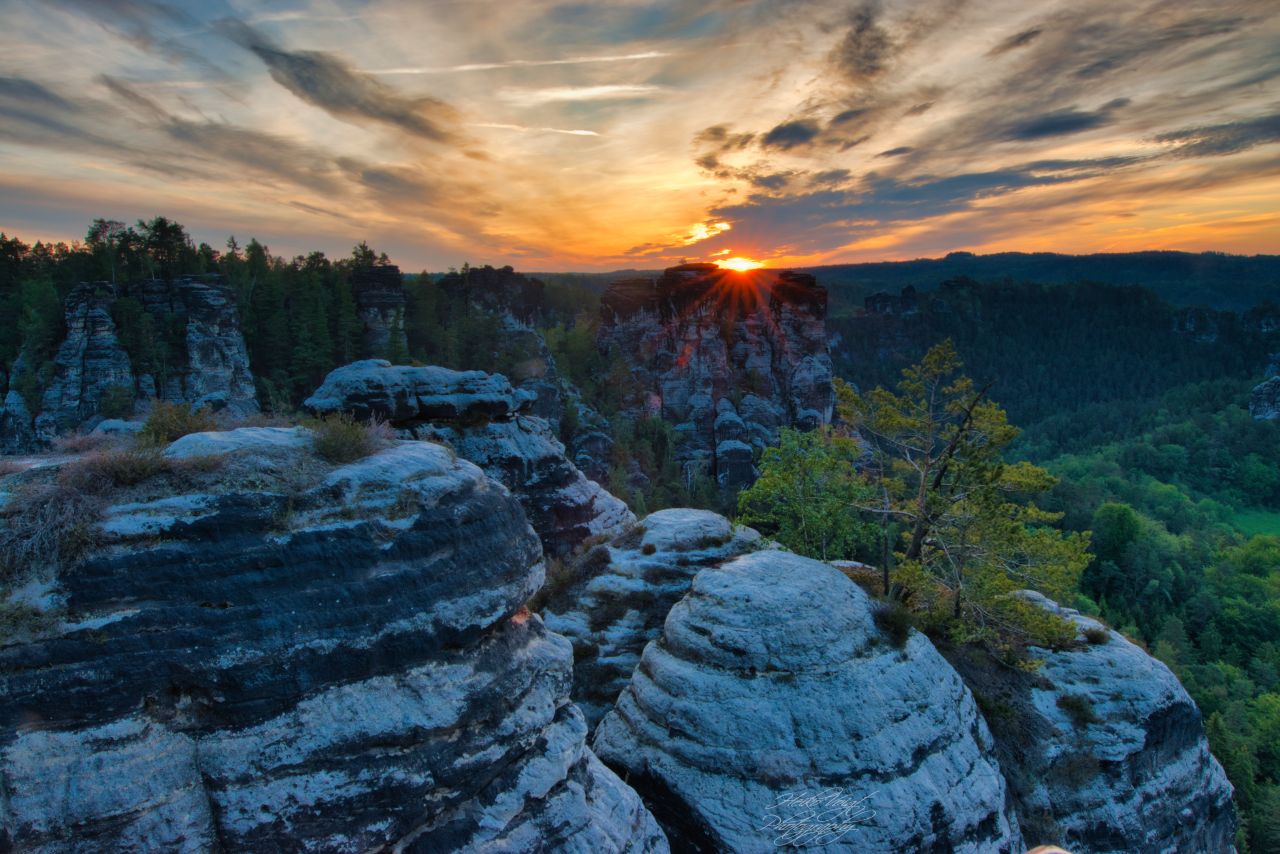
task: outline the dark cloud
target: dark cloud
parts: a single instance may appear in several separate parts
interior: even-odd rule
[[[878,158],[889,158],[902,156],[913,152],[915,149],[909,146],[901,146],[883,151],[876,155]]]
[[[866,116],[871,112],[869,108],[859,107],[844,110],[833,117],[829,123],[829,127],[838,127],[852,122],[858,119]]]
[[[777,125],[761,138],[761,147],[782,150],[786,150],[806,145],[814,140],[820,132],[820,127],[816,122],[809,120],[793,120]]]
[[[101,27],[116,34],[139,49],[155,54],[174,64],[190,64],[201,68],[215,78],[225,78],[225,73],[201,53],[197,43],[187,43],[183,36],[203,29],[202,25],[183,10],[174,5],[156,0],[53,0],[56,4],[95,21]],[[225,5],[217,0],[208,0],[205,5],[215,10]]]
[[[1155,138],[1159,142],[1179,144],[1170,154],[1177,157],[1205,157],[1229,155],[1245,151],[1260,145],[1280,142],[1280,114],[1274,114],[1250,120],[1181,130],[1162,134]]]
[[[922,115],[933,107],[935,102],[931,101],[927,101],[912,105],[904,112],[904,116],[915,116]]]
[[[1127,99],[1116,99],[1104,105],[1098,111],[1083,111],[1072,108],[1063,109],[1041,114],[1015,124],[1006,131],[1005,138],[1026,141],[1078,133],[1108,124],[1114,111],[1126,106],[1130,103]]]
[[[72,109],[71,104],[64,98],[38,82],[23,77],[9,76],[0,76],[0,99],[16,102],[22,102],[53,107],[59,109]]]
[[[849,82],[860,84],[879,78],[886,70],[895,50],[895,43],[887,30],[879,23],[880,7],[877,2],[866,2],[850,13],[848,28],[844,36],[832,52],[830,60],[835,69]]]
[[[228,37],[256,55],[263,61],[275,81],[301,99],[345,120],[372,121],[392,126],[416,136],[437,142],[454,141],[456,136],[447,126],[457,121],[457,113],[451,106],[435,98],[406,96],[372,76],[355,69],[343,60],[331,54],[317,51],[289,51],[278,46],[252,27],[237,19],[224,19],[219,26]]]
[[[1044,33],[1039,27],[1020,32],[1009,37],[993,48],[988,52],[987,56],[997,56],[1029,45]]]
[[[755,186],[770,190],[778,190],[787,186],[790,182],[792,177],[791,173],[777,172],[779,173],[771,173],[755,175],[750,178],[751,183]]]

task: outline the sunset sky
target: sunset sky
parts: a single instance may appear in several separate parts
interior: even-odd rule
[[[538,0],[200,0],[0,0],[0,229],[29,240],[82,238],[90,219],[170,216],[219,249],[229,234],[257,237],[283,256],[318,248],[341,255],[362,238],[411,271],[490,262],[529,270],[612,269],[741,256],[787,265],[922,257],[958,250],[1117,251],[1157,248],[1255,253],[1280,251],[1280,1],[890,0],[863,3],[816,0],[567,3]]]

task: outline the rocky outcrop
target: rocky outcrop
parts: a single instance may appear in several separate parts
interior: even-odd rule
[[[439,280],[438,286],[449,299],[468,303],[481,310],[500,315],[507,315],[530,327],[543,312],[545,284],[541,280],[518,273],[510,266],[498,268],[486,265],[481,267],[466,267],[461,271],[448,273]]]
[[[7,454],[23,453],[33,448],[36,444],[34,418],[17,384],[18,378],[24,376],[29,369],[26,363],[26,354],[20,354],[10,367],[8,379],[8,388],[0,407],[0,453]]]
[[[44,391],[39,414],[35,420],[35,433],[41,443],[50,444],[59,434],[75,428],[98,412],[103,396],[112,388],[123,389],[127,396],[134,393],[134,378],[129,357],[118,339],[110,308],[115,298],[108,285],[82,284],[70,293],[65,302],[65,321],[67,334],[55,357],[53,376]]]
[[[387,420],[405,436],[443,442],[517,493],[548,554],[567,555],[589,537],[612,537],[635,521],[625,504],[588,479],[565,457],[565,450],[545,420],[527,414],[536,399],[534,393],[514,388],[504,376],[476,371],[454,371],[443,368],[394,366],[383,360],[365,360],[335,370],[303,405],[318,414],[346,411],[361,419],[380,418]]]
[[[405,322],[407,299],[403,286],[401,271],[397,266],[388,263],[354,269],[350,278],[358,315],[362,321],[364,353],[370,357],[385,358],[397,352],[407,354],[408,350]]]
[[[1021,838],[1009,808],[1005,783],[991,754],[991,736],[962,680],[922,635],[912,632],[899,649],[877,628],[870,600],[854,583],[830,566],[783,552],[763,550],[699,572],[688,595],[671,610],[660,638],[648,645],[628,687],[598,728],[592,745],[603,760],[620,771],[645,798],[677,850],[766,852],[788,843],[818,851],[888,851],[1021,852]]]
[[[1276,354],[1271,357],[1271,361],[1267,371],[1268,379],[1254,387],[1250,398],[1249,409],[1250,415],[1256,420],[1275,420],[1280,417],[1280,354]]]
[[[704,568],[717,565],[767,545],[755,530],[731,524],[727,519],[707,510],[671,509],[654,512],[612,542],[595,546],[569,566],[563,578],[549,581],[540,612],[549,628],[573,642],[575,659],[573,696],[593,728],[626,686],[646,644],[658,637],[670,608],[687,593],[693,577]]]
[[[166,487],[144,484],[111,500],[95,525],[96,547],[53,580],[44,596],[55,624],[42,635],[0,645],[0,849],[35,852],[164,850],[181,851],[666,851],[663,835],[636,796],[586,749],[583,715],[568,701],[572,648],[522,607],[543,580],[540,548],[519,503],[501,486],[438,444],[404,441],[337,470],[323,464],[302,445],[306,431],[262,429],[186,438],[166,452],[172,460],[215,455],[221,466],[201,465]]]
[[[744,273],[718,269],[715,264],[688,264],[669,269],[655,280],[640,279],[614,283],[603,297],[600,348],[613,350],[631,366],[632,388],[628,390],[628,415],[657,415],[675,424],[682,440],[676,454],[687,476],[710,475],[726,490],[749,484],[754,475],[752,459],[776,440],[779,427],[791,426],[809,429],[830,421],[833,408],[832,371],[825,331],[827,293],[810,275],[766,270]]]
[[[258,412],[254,379],[250,369],[246,345],[240,326],[234,291],[217,276],[185,277],[172,281],[152,280],[130,285],[126,294],[139,300],[145,309],[163,323],[181,323],[184,327],[182,360],[166,377],[138,377],[139,391],[143,397],[160,397],[242,416]]]
[[[1118,854],[1122,852],[1233,851],[1235,825],[1231,785],[1209,749],[1197,707],[1168,668],[1113,631],[1071,609],[1062,608],[1039,594],[1027,592],[1024,597],[1073,621],[1081,632],[1079,648],[1063,651],[1034,650],[1044,663],[1034,676],[993,665],[980,655],[951,653],[953,661],[990,711],[998,756],[1016,802],[1020,821],[1028,842],[1051,842],[1082,854]]]

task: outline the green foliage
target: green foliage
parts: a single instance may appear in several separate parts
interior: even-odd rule
[[[1092,702],[1087,695],[1079,694],[1064,694],[1057,697],[1056,704],[1059,708],[1066,712],[1075,727],[1082,729],[1098,721],[1096,713]]]
[[[135,405],[134,391],[131,387],[120,385],[111,385],[104,390],[99,405],[99,411],[106,418],[115,419],[126,418],[133,414]]]
[[[193,433],[215,430],[218,426],[212,412],[204,408],[197,409],[185,403],[161,401],[154,401],[139,437],[141,442],[155,446],[168,444],[183,436]]]
[[[872,500],[871,489],[855,470],[861,452],[854,441],[825,428],[806,433],[786,428],[780,431],[779,445],[766,449],[760,463],[760,478],[738,496],[738,522],[755,527],[797,553],[822,560],[850,559],[876,541],[874,529],[858,515],[858,508]]]

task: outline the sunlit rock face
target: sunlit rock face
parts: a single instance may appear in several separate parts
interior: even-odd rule
[[[1013,794],[1027,843],[1051,842],[1084,854],[1118,854],[1122,852],[1233,851],[1235,826],[1231,784],[1210,752],[1198,709],[1170,669],[1115,632],[1073,610],[1063,608],[1037,593],[1025,592],[1026,598],[1073,621],[1081,632],[1079,648],[1063,651],[1034,650],[1044,663],[1035,674],[1018,673],[971,655],[951,654],[955,664],[992,710],[996,750]]]
[[[615,283],[603,296],[599,346],[614,349],[632,366],[632,387],[627,389],[629,414],[659,416],[677,425],[681,440],[677,455],[687,473],[712,475],[723,488],[738,488],[754,479],[752,457],[777,440],[778,428],[789,425],[808,429],[830,422],[833,408],[832,367],[827,348],[825,325],[827,294],[810,275],[766,270],[739,272],[718,269],[714,264],[688,264],[668,269],[657,280],[639,279]]]
[[[806,851],[891,851],[1022,852],[1021,838],[1008,803],[1006,784],[992,755],[992,739],[964,683],[924,636],[914,632],[899,649],[877,629],[869,597],[844,575],[824,564],[781,551],[759,551],[699,572],[688,594],[668,614],[660,637],[648,645],[627,689],[596,729],[594,751],[643,795],[677,850],[773,852],[785,841],[804,842]],[[799,839],[789,836],[814,802],[829,804],[831,831]]]
[[[687,593],[695,574],[706,567],[719,565],[758,548],[774,547],[752,529],[735,525],[714,512],[694,509],[669,509],[652,513],[610,543],[597,545],[566,568],[565,578],[549,581],[541,613],[549,628],[573,642],[575,658],[573,696],[592,727],[609,710],[631,677],[646,644],[658,637],[670,608]]]
[[[0,648],[0,849],[28,852],[115,851],[493,851],[666,852],[662,833],[636,795],[586,749],[586,721],[569,700],[572,647],[522,607],[543,581],[540,544],[510,492],[439,444],[405,441],[337,469],[311,455],[305,430],[261,428],[185,437],[165,452],[173,460],[216,456],[222,467],[192,479],[200,488],[139,489],[110,502],[94,527],[99,545],[46,583],[39,600],[53,614],[54,626]]]
[[[519,497],[548,554],[567,555],[590,537],[610,538],[626,529],[636,519],[624,503],[587,478],[567,459],[565,449],[546,420],[529,414],[537,399],[533,392],[513,388],[504,376],[476,371],[453,371],[445,368],[394,366],[384,360],[365,360],[334,370],[304,405],[314,413],[349,412],[362,419],[377,417],[389,421],[403,436],[443,442],[507,486]]]

